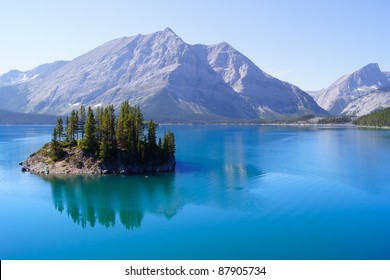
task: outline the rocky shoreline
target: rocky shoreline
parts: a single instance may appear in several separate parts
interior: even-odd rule
[[[47,173],[51,174],[88,175],[118,174],[123,175],[168,172],[174,172],[176,163],[175,156],[173,155],[169,155],[166,161],[158,160],[152,160],[146,163],[129,162],[127,155],[124,153],[117,153],[115,157],[110,158],[104,162],[103,162],[84,151],[75,147],[66,149],[64,157],[60,160],[54,162],[49,155],[49,144],[47,144],[38,151],[29,156],[25,161],[20,163],[22,167],[22,171],[34,174],[43,174]]]

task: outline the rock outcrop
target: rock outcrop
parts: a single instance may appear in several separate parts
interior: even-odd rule
[[[49,144],[45,144],[40,150],[33,154],[25,161],[21,163],[22,170],[35,174],[43,174],[47,173],[52,174],[96,175],[105,174],[119,174],[124,175],[149,173],[168,172],[174,172],[176,163],[174,155],[170,155],[165,161],[159,160],[152,160],[147,163],[141,163],[131,160],[127,154],[123,152],[118,152],[114,157],[110,158],[104,162],[102,162],[90,154],[76,147],[64,149],[64,155],[59,161],[53,161],[49,155]]]

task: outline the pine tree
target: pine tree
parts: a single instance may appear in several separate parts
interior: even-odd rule
[[[127,151],[134,156],[141,153],[139,142],[143,140],[144,132],[143,116],[139,106],[137,107],[131,107],[127,100],[121,104],[121,105],[116,126],[116,139],[118,143],[118,146]]]
[[[169,128],[168,133],[168,153],[171,155],[173,155],[176,151],[175,139],[174,135],[170,130]]]
[[[79,116],[79,130],[81,133],[81,138],[84,138],[84,128],[86,120],[86,111],[84,106],[82,106],[80,107]]]
[[[102,137],[101,141],[100,139],[99,152],[99,157],[104,163],[109,156],[109,152],[108,145],[106,137]]]
[[[86,121],[84,129],[85,133],[84,132],[84,137],[81,142],[81,147],[84,149],[93,153],[96,151],[96,147],[98,143],[96,137],[95,117],[92,109],[89,106]]]
[[[77,141],[80,148],[90,152],[95,157],[99,157],[103,162],[116,155],[118,150],[124,152],[127,162],[136,162],[145,164],[157,158],[162,160],[166,160],[175,153],[175,141],[174,134],[169,130],[165,132],[163,138],[158,138],[158,145],[156,142],[156,125],[151,118],[146,126],[147,130],[145,135],[145,126],[143,116],[139,106],[131,107],[127,101],[122,103],[118,117],[116,119],[114,107],[112,105],[105,107],[98,107],[95,114],[91,107],[88,107],[87,115],[83,106],[78,111],[72,110],[70,116],[66,117],[66,126],[64,130],[62,118],[57,118],[57,122],[53,132],[53,136],[50,146],[50,157],[54,160],[58,160],[62,158],[64,154],[62,147],[67,147],[59,142],[65,134],[65,139],[68,144],[68,148],[75,144],[80,135],[81,139]]]
[[[58,161],[63,155],[63,150],[60,145],[58,141],[58,130],[56,126],[53,130],[52,139],[50,143],[49,152],[49,154],[50,158],[54,161]]]
[[[71,136],[69,132],[70,130],[69,125],[70,127],[69,118],[67,115],[66,119],[65,134],[65,141],[69,143],[70,141],[71,143]]]
[[[115,133],[115,114],[113,106],[109,106],[102,109],[100,120],[100,132],[101,136],[100,141],[99,153],[100,159],[104,161],[114,152],[116,148]]]
[[[103,108],[101,108],[100,106],[96,108],[96,118],[95,116],[96,124],[96,136],[99,142],[101,140],[102,134],[102,124],[103,112]]]
[[[129,128],[130,108],[129,103],[126,101],[121,104],[121,105],[116,125],[116,137],[118,144],[121,148],[128,149],[130,145],[129,142]]]
[[[66,138],[67,142],[73,145],[75,142],[78,130],[78,116],[76,111],[74,110],[73,109],[69,118],[67,117],[66,136]]]
[[[73,140],[78,140],[79,124],[79,115],[77,110],[72,110],[71,116],[73,119]]]
[[[154,158],[156,149],[156,130],[154,122],[153,122],[151,118],[150,121],[148,123],[148,129],[147,142],[148,158],[150,159]]]
[[[57,127],[56,126],[53,130],[52,137],[52,142],[55,141],[59,140],[58,139]]]
[[[143,140],[143,144],[140,145],[140,150],[141,162],[145,163],[147,161],[146,148],[147,139],[145,135],[144,134]]]
[[[165,160],[168,156],[173,155],[174,155],[176,149],[175,144],[175,140],[174,135],[169,129],[167,134],[164,132],[162,153],[163,153]]]
[[[141,111],[140,106],[138,105],[133,109],[134,113],[134,120],[135,138],[135,142],[139,141],[137,140],[142,140],[142,139],[144,135],[144,122],[143,115]]]
[[[64,129],[63,126],[63,121],[61,117],[59,117],[58,116],[57,121],[55,128],[56,136],[56,140],[60,141],[62,140],[63,130]]]
[[[138,150],[138,142],[140,139],[139,140],[137,136],[136,117],[136,111],[134,107],[130,107],[129,110],[129,114],[126,119],[126,134],[127,148],[129,152],[133,155],[136,155]]]
[[[124,127],[125,129],[124,120],[124,103],[122,103],[118,116],[116,124],[116,137],[118,144],[118,146],[122,148],[123,147],[125,146],[125,142]]]
[[[117,149],[116,136],[115,126],[116,120],[114,107],[111,105],[107,107],[107,113],[106,111],[107,117],[106,115],[108,137],[109,147],[110,151],[112,152],[116,150]]]

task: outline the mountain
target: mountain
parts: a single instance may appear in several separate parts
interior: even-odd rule
[[[35,79],[39,80],[44,78],[51,73],[63,66],[68,62],[66,61],[54,61],[56,62],[41,65],[31,70],[24,72],[17,70],[12,70],[0,76],[0,86],[6,86],[24,83],[28,82]]]
[[[40,113],[64,114],[81,105],[97,107],[112,104],[116,106],[128,99],[132,105],[140,105],[146,118],[152,118],[157,121],[194,121],[271,118],[289,115],[318,114],[318,115],[328,114],[314,102],[313,98],[295,86],[277,79],[265,73],[246,57],[225,42],[211,46],[187,44],[169,28],[147,35],[140,35],[119,38],[106,43],[75,59],[64,64],[40,79],[32,79],[25,83],[13,84],[0,88],[0,95],[5,102],[0,107],[16,111]]]
[[[264,72],[249,59],[225,42],[219,44],[207,47],[208,53],[208,61],[214,71],[216,71],[231,88],[249,103],[259,116],[269,118],[279,117],[285,115],[301,115],[310,114],[323,115],[327,113],[318,106],[311,96],[297,87],[289,83],[281,81]]]
[[[378,90],[374,90],[366,95],[359,97],[351,102],[345,107],[341,113],[342,115],[357,116],[362,116],[383,109],[390,107],[390,88],[386,87],[388,88],[383,88]]]
[[[321,93],[321,90],[305,90],[306,94],[307,93],[314,98],[315,98],[315,96]]]
[[[371,63],[351,74],[341,77],[327,88],[321,91],[314,97],[318,104],[332,114],[335,115],[341,114],[346,107],[352,102],[360,98],[376,91],[381,88],[386,87],[390,85],[389,76],[380,70],[379,66],[375,63]]]
[[[390,72],[383,72],[383,73],[390,84]]]
[[[55,124],[56,122],[57,117],[52,115],[40,114],[34,114],[18,113],[0,109],[0,124],[15,124],[19,125],[24,124]]]

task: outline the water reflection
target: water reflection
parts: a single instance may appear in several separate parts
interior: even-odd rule
[[[145,214],[148,213],[170,219],[176,215],[186,204],[193,204],[222,209],[230,209],[242,211],[263,211],[263,202],[261,198],[248,192],[248,188],[258,187],[257,183],[265,174],[252,165],[246,165],[238,159],[237,162],[212,162],[210,170],[191,173],[186,169],[193,164],[184,165],[184,169],[179,166],[178,173],[147,176],[98,176],[94,177],[84,176],[57,176],[51,175],[41,177],[50,183],[52,198],[56,210],[67,215],[77,224],[84,228],[93,227],[98,223],[107,228],[113,227],[119,222],[127,229],[135,229],[140,228]]]
[[[177,136],[177,162],[175,174],[165,174],[146,177],[142,176],[64,177],[44,177],[51,185],[53,201],[56,209],[61,213],[65,213],[76,223],[84,227],[94,227],[97,223],[109,228],[120,223],[128,229],[135,229],[140,228],[146,213],[157,215],[167,219],[171,219],[188,204],[237,211],[260,212],[264,210],[264,200],[258,191],[255,195],[250,189],[264,186],[262,178],[265,174],[262,168],[264,164],[263,155],[260,148],[266,143],[271,141],[264,132],[255,130],[250,127],[238,127],[230,130],[224,127],[196,127],[192,128],[177,126],[174,131]]]
[[[44,180],[49,181],[51,185],[52,196],[55,209],[62,213],[66,213],[75,223],[80,225],[84,228],[88,226],[93,227],[98,223],[107,228],[114,226],[118,221],[128,229],[140,228],[145,212],[149,212],[170,219],[177,213],[182,206],[172,186],[174,175],[170,174],[159,175],[146,177],[142,176],[135,176],[121,177],[117,176],[97,177],[76,176],[72,177],[46,176]]]

